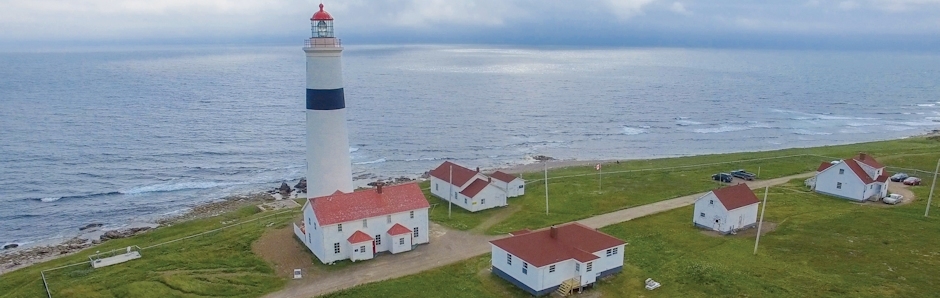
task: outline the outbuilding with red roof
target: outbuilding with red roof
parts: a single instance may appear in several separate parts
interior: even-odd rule
[[[480,172],[479,168],[473,170],[449,161],[445,161],[439,166],[429,172],[431,192],[434,196],[471,212],[479,211],[496,207],[506,206],[509,195],[507,188],[511,186],[515,187],[516,193],[520,196],[524,190],[524,181],[511,175],[499,172],[490,177]],[[521,190],[518,185],[522,185]],[[503,181],[508,179],[510,182]]]
[[[746,184],[742,183],[732,186],[728,186],[710,191],[695,201],[694,208],[693,222],[695,226],[725,234],[756,226],[759,201],[751,189]]]
[[[375,188],[348,193],[336,192],[331,195],[309,199],[303,208],[304,220],[294,225],[295,234],[322,263],[327,264],[340,260],[349,259],[354,261],[371,259],[377,254],[383,252],[399,253],[411,250],[414,245],[429,243],[428,202],[416,182],[398,185],[390,186],[379,185]]]
[[[522,178],[500,171],[496,171],[489,175],[493,178],[492,182],[498,187],[506,191],[507,197],[510,198],[516,197],[524,195],[525,191],[525,182]]]
[[[887,196],[888,175],[885,171],[885,167],[868,154],[861,153],[852,158],[834,162],[823,162],[817,169],[817,173],[813,180],[813,189],[818,193],[834,196],[855,201],[878,200]]]
[[[491,260],[493,273],[531,294],[537,296],[545,295],[557,290],[562,284],[567,283],[572,289],[592,285],[600,278],[622,271],[624,258],[623,254],[626,242],[578,223],[571,223],[560,226],[536,231],[527,230],[514,232],[511,237],[491,241]]]

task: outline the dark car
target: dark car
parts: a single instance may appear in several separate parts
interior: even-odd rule
[[[755,179],[756,175],[752,173],[746,172],[745,170],[741,169],[742,170],[737,170],[733,171],[730,173],[733,177],[737,177],[746,180],[750,181]]]
[[[890,176],[890,180],[894,182],[899,182],[903,181],[909,177],[909,175],[905,173],[901,172],[900,172]]]
[[[733,176],[727,173],[720,173],[712,175],[712,179],[718,181],[720,181],[726,183],[731,183],[733,179]]]
[[[909,177],[904,180],[903,179],[903,184],[908,185],[920,185],[921,181],[921,179],[916,177]]]

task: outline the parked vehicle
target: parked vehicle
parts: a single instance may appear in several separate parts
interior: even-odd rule
[[[902,195],[898,194],[890,194],[890,195],[882,199],[883,202],[887,204],[892,204],[892,205],[900,203],[903,199],[904,198]]]
[[[718,181],[720,181],[726,183],[731,183],[733,179],[733,175],[726,173],[720,173],[712,175],[712,179]]]
[[[901,172],[900,172],[890,176],[890,180],[894,182],[899,182],[903,181],[908,178],[909,178],[909,175],[905,173]]]
[[[750,181],[755,179],[756,175],[752,173],[746,172],[745,170],[741,169],[730,172],[731,175],[742,179]]]
[[[908,185],[920,185],[921,181],[921,179],[917,177],[907,177],[903,182],[903,184]]]

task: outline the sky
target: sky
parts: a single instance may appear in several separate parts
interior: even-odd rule
[[[847,48],[940,49],[940,0],[596,0],[322,0],[335,19],[336,34],[346,43],[369,44],[405,44],[428,43],[587,46],[685,46],[694,47]],[[309,37],[309,20],[320,2],[308,0],[0,0],[0,45],[216,43],[291,43]]]

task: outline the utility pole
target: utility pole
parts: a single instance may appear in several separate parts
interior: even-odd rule
[[[762,225],[764,214],[765,208],[766,210],[767,199],[769,191],[769,186],[767,186],[766,188],[765,186],[765,191],[760,218],[758,225],[756,240],[755,242],[754,255],[756,255],[760,238]]]
[[[599,177],[599,190],[598,188],[599,194],[602,190],[602,167],[600,163],[599,165],[598,163],[597,168],[599,174],[598,179]]]
[[[447,201],[449,201],[448,208],[448,218],[452,217],[451,216],[452,202],[454,194],[453,189],[453,166],[452,163],[449,167],[449,185],[450,183],[449,195],[448,195],[450,199]]]
[[[547,162],[543,161],[544,170],[544,174],[545,194],[545,199],[546,215],[550,214],[549,213],[549,209],[548,190],[548,185],[547,166]]]
[[[938,159],[938,161],[937,165],[935,169],[933,180],[930,193],[928,199],[927,205],[925,213],[925,217],[928,217],[929,213],[929,209],[932,201],[932,198],[936,184],[938,175],[937,175],[940,170],[940,159]]]

